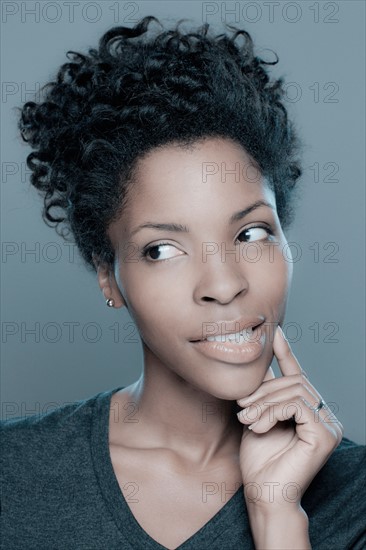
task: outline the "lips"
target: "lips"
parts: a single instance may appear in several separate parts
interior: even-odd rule
[[[194,353],[198,353],[210,360],[210,364],[212,367],[217,363],[211,363],[212,360],[225,364],[238,365],[242,367],[252,364],[260,358],[264,351],[266,343],[267,337],[266,333],[259,328],[255,331],[253,327],[253,332],[249,329],[245,332],[251,332],[256,338],[252,341],[251,336],[248,340],[245,335],[240,337],[237,343],[235,334],[235,342],[231,339],[227,341],[218,341],[213,338],[205,339],[196,341],[192,347],[195,350]],[[226,339],[226,336],[219,337]],[[258,328],[258,325],[253,326]],[[262,334],[255,334],[258,332]]]
[[[241,318],[235,321],[216,321],[206,322],[202,323],[202,331],[200,335],[193,338],[189,341],[194,342],[203,341],[207,339],[208,336],[213,336],[233,334],[249,329],[255,330],[264,323],[264,317],[255,317],[250,319],[245,319]]]

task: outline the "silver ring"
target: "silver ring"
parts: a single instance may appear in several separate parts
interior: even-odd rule
[[[326,406],[326,403],[321,399],[317,407],[313,409],[314,412],[318,412],[321,409]]]

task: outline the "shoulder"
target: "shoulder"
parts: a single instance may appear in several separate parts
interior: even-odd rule
[[[344,548],[361,549],[366,541],[366,531],[364,519],[366,515],[366,500],[364,496],[364,490],[366,483],[366,446],[357,443],[343,436],[341,442],[314,478],[303,496],[302,505],[310,520],[310,533],[315,547],[330,548]]]
[[[366,456],[366,446],[355,442],[343,436],[341,442],[315,477],[309,487],[304,497],[308,496],[309,501],[312,494],[320,490],[324,492],[335,493],[340,499],[343,493],[347,493],[365,480],[366,472],[365,468]]]
[[[359,444],[345,437],[343,437],[341,442],[330,457],[325,465],[320,472],[320,475],[323,481],[327,479],[334,484],[336,478],[339,482],[347,480],[347,482],[351,480],[355,483],[365,479],[366,473],[365,467],[366,455],[366,446],[362,444]]]
[[[345,462],[358,464],[361,460],[361,462],[365,460],[366,452],[366,445],[359,444],[343,436],[341,442],[330,457],[327,463],[328,467],[329,468],[333,469],[338,467]]]
[[[84,528],[86,524],[98,532],[105,504],[95,479],[96,473],[94,468],[96,457],[92,444],[94,432],[101,447],[107,436],[104,420],[108,411],[108,399],[111,391],[101,392],[91,397],[62,405],[46,413],[0,421],[0,457],[2,512],[2,530],[6,548],[69,548],[71,540],[75,537],[75,548],[86,548],[85,537],[89,536]]]
[[[66,449],[74,449],[89,437],[93,411],[97,400],[110,392],[101,392],[88,398],[65,404],[45,413],[13,418],[0,421],[1,455],[1,463],[5,471],[32,463],[34,465],[38,462],[44,462],[49,457],[57,457]]]
[[[42,413],[16,417],[0,421],[0,427],[3,444],[5,444],[18,441],[18,436],[27,438],[31,438],[39,436],[46,432],[51,433],[56,433],[52,430],[56,428],[72,426],[76,420],[81,423],[90,415],[92,403],[96,396],[91,398],[77,401],[65,404],[47,412]],[[58,430],[56,435],[60,435],[63,430]]]

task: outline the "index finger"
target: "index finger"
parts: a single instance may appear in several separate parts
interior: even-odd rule
[[[279,324],[275,333],[273,344],[273,350],[275,355],[281,371],[283,375],[291,375],[304,373],[297,359],[293,353],[289,343],[284,334]]]

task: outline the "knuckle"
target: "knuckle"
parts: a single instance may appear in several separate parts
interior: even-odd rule
[[[303,393],[306,388],[306,385],[302,382],[297,382],[295,385],[296,391],[299,392],[299,397],[302,397]]]
[[[326,434],[324,438],[328,448],[332,449],[336,448],[339,444],[340,440],[339,439],[339,432],[336,431],[338,430],[327,430]]]

